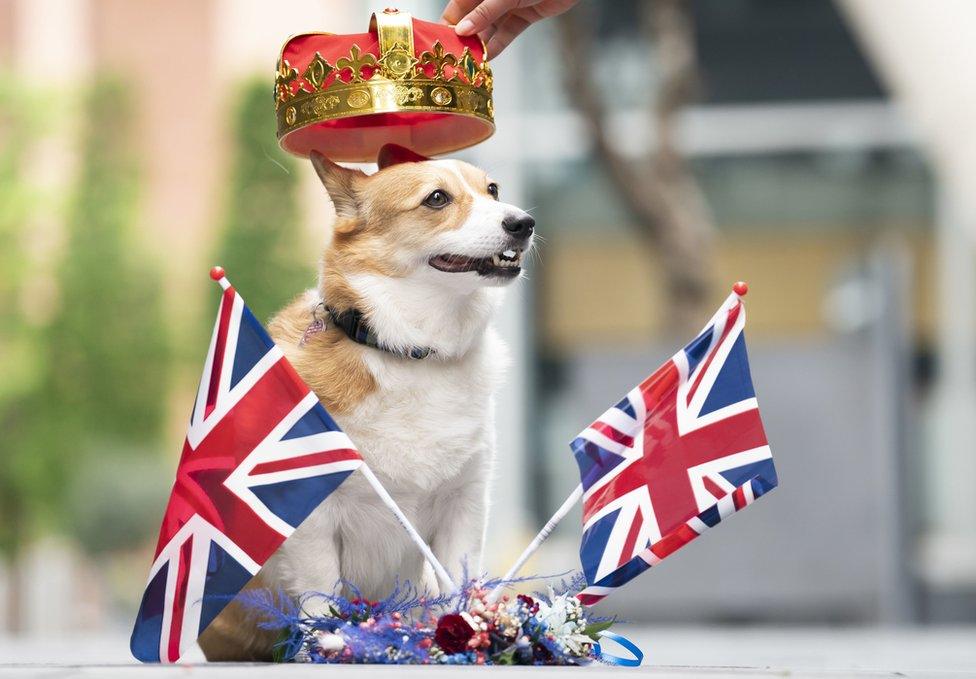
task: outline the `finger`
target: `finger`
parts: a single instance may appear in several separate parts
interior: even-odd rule
[[[487,45],[487,44],[496,32],[497,30],[497,24],[493,24],[483,31],[478,34],[480,39]],[[489,52],[489,56],[492,56]]]
[[[540,0],[483,0],[458,22],[456,29],[458,35],[471,35],[479,33],[500,20],[506,13],[533,5]]]
[[[443,12],[441,17],[444,22],[451,25],[457,24],[460,20],[474,9],[481,0],[449,0]]]
[[[477,36],[484,44],[487,51],[487,44],[493,36],[497,30],[499,24],[495,23],[490,25],[485,29],[477,34]],[[486,51],[486,57],[490,58],[492,55]]]
[[[497,27],[487,44],[487,51],[492,58],[496,57],[520,34],[534,22],[519,12],[508,15]]]

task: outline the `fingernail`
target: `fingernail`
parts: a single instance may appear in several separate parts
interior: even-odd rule
[[[457,35],[468,35],[473,32],[474,24],[470,19],[464,19],[458,23],[455,28]]]

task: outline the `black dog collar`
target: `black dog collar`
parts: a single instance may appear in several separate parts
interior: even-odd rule
[[[325,328],[325,321],[317,315],[322,308],[328,315],[329,319],[353,341],[394,355],[415,360],[425,359],[435,351],[428,347],[412,347],[408,349],[400,349],[387,346],[379,341],[374,331],[359,310],[351,309],[340,312],[320,302],[313,310],[313,321],[306,330],[302,340],[303,345],[307,340],[308,336]]]

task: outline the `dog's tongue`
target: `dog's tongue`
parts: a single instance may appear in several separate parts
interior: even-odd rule
[[[455,254],[440,255],[429,260],[429,264],[440,271],[456,273],[461,272],[475,271],[480,275],[487,276],[492,275],[517,276],[520,271],[520,251],[511,251],[515,254],[511,256],[503,254],[490,257],[478,258]]]
[[[463,266],[471,264],[474,260],[474,258],[462,255],[441,255],[436,259],[448,265],[459,266]]]

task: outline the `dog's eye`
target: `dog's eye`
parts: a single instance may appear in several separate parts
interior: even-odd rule
[[[499,188],[497,184],[493,182],[488,184],[487,189],[488,193],[495,199],[498,200],[499,196]]]
[[[435,209],[439,209],[444,207],[451,202],[451,196],[444,191],[439,189],[429,194],[424,200],[423,203],[427,207]]]

